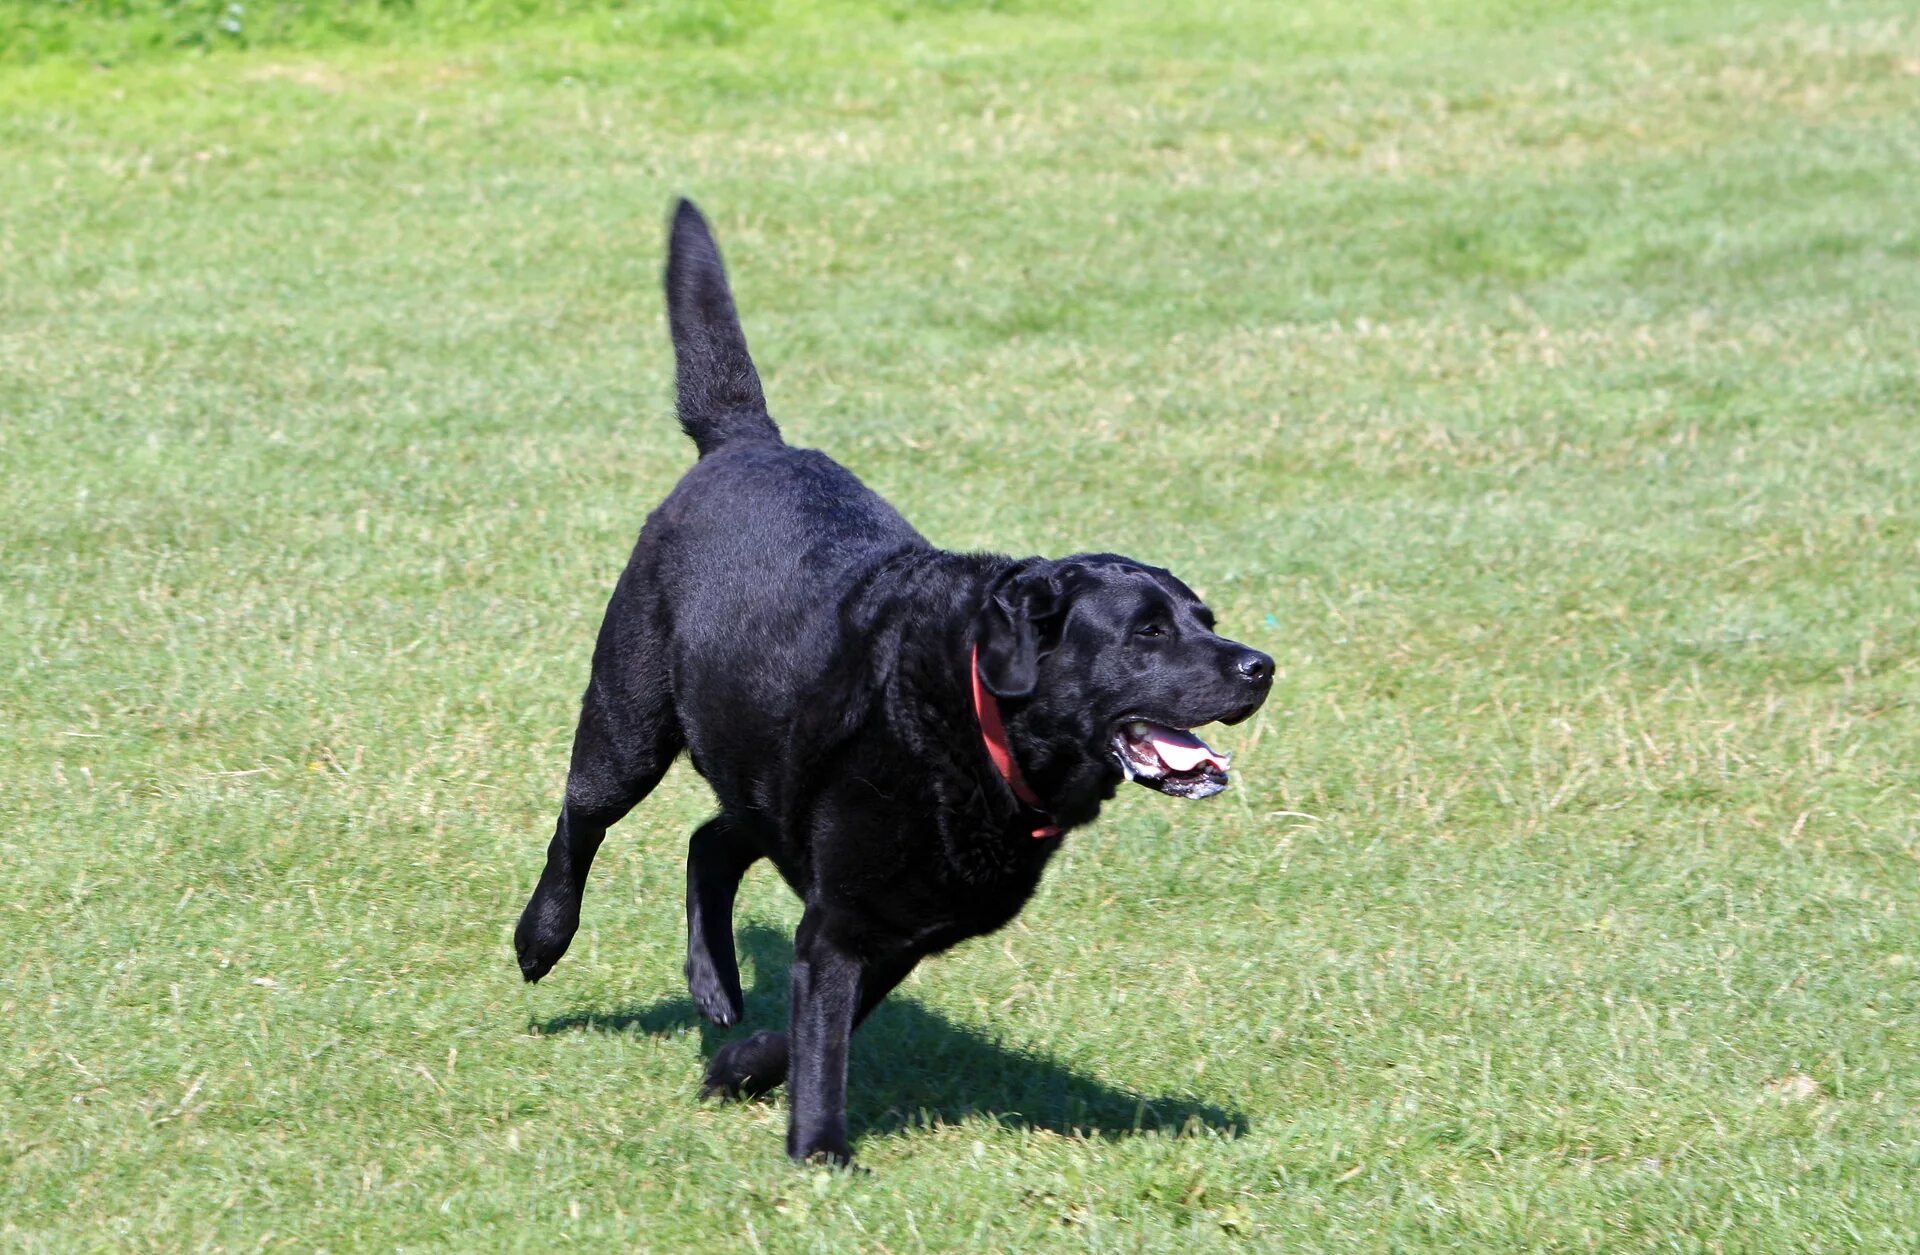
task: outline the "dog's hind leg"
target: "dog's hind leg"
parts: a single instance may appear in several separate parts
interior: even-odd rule
[[[702,825],[690,839],[687,868],[687,910],[688,938],[685,974],[690,992],[702,1015],[717,1025],[725,1027],[738,1023],[744,1011],[732,924],[732,911],[737,888],[745,872],[763,853],[758,845],[744,829],[722,814]]]
[[[608,699],[597,674],[583,701],[581,719],[576,732],[564,802],[540,879],[518,922],[513,940],[524,979],[539,981],[565,953],[578,927],[582,894],[589,869],[606,832],[654,789],[683,745],[663,684],[620,701]]]

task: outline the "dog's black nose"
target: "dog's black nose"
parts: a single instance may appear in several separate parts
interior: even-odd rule
[[[1271,681],[1273,673],[1273,663],[1270,657],[1257,651],[1248,650],[1240,656],[1236,668],[1239,674],[1250,683],[1264,685]]]

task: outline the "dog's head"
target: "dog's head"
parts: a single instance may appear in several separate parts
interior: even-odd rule
[[[1209,722],[1236,723],[1255,713],[1272,685],[1273,663],[1267,655],[1214,632],[1214,616],[1195,593],[1168,571],[1113,554],[1084,554],[1058,560],[1034,559],[1015,565],[992,585],[976,626],[977,666],[984,687],[1007,704],[1024,750],[1041,773],[1074,792],[1097,781],[1099,796],[1109,796],[1122,778],[1184,799],[1207,797],[1226,788],[1228,760],[1190,731]]]

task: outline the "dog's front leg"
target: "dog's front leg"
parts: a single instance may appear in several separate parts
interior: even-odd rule
[[[742,1098],[760,1096],[785,1082],[790,1068],[789,1033],[762,1031],[733,1042],[718,1051],[710,1063],[702,1089],[702,1097]],[[858,980],[858,1003],[853,1020],[854,1030],[916,965],[919,955],[908,947],[861,967]]]
[[[860,1006],[861,963],[834,943],[821,909],[809,906],[797,931],[791,985],[788,1155],[799,1161],[820,1155],[842,1165],[852,1159],[846,1133],[847,1048]]]
[[[733,930],[732,913],[737,889],[747,869],[762,856],[760,848],[734,823],[723,814],[698,828],[690,841],[687,868],[688,943],[685,973],[690,991],[701,1014],[715,1024],[726,1028],[738,1022],[744,1012]]]

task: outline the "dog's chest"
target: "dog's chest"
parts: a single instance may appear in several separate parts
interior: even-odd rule
[[[866,844],[856,850],[842,843],[816,865],[816,890],[839,907],[871,922],[883,933],[915,938],[935,951],[1008,924],[1030,898],[1059,839],[1036,840],[1027,833],[944,829],[922,823],[919,840]]]
[[[1000,832],[989,830],[965,829],[948,835],[943,850],[946,874],[942,879],[954,923],[974,933],[995,930],[1012,920],[1036,889],[1047,862],[1059,842],[1058,836],[1035,840],[1026,829]]]

